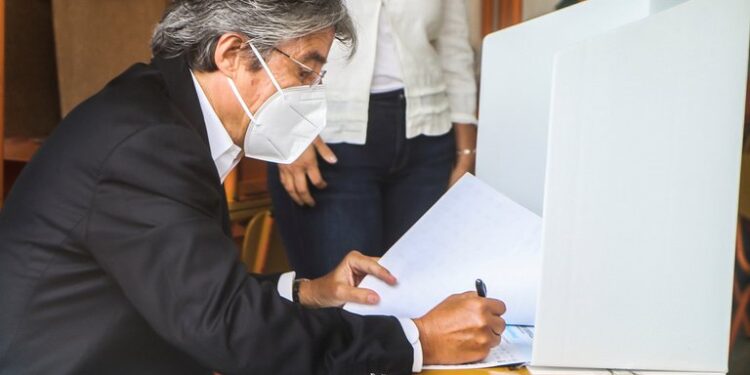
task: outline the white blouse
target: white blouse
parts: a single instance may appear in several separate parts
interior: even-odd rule
[[[469,31],[466,0],[348,0],[347,5],[357,28],[360,45],[355,55],[348,61],[348,49],[336,41],[330,53],[326,79],[328,106],[327,126],[321,135],[326,142],[361,144],[366,143],[367,125],[370,92],[383,87],[383,78],[390,78],[390,85],[400,75],[407,102],[406,119],[406,137],[412,138],[422,135],[441,135],[449,132],[454,122],[476,124],[477,92],[474,71],[474,54],[469,41]],[[381,37],[381,13],[391,29],[392,44]],[[395,72],[393,62],[388,63],[388,58],[397,59],[399,69]]]

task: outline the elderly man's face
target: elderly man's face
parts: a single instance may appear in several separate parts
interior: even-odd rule
[[[233,141],[238,145],[242,145],[250,120],[232,92],[231,87],[227,82],[228,77],[234,82],[241,96],[251,113],[255,113],[277,91],[265,69],[253,69],[251,56],[255,55],[238,34],[225,34],[218,42],[215,55],[218,71],[206,73],[199,72],[195,73],[199,82]],[[274,76],[282,88],[311,84],[316,79],[327,59],[334,37],[333,29],[331,28],[308,36],[281,44],[273,51],[267,54],[264,58]]]
[[[278,51],[274,51],[264,57],[272,73],[282,88],[313,84],[325,65],[334,37],[333,30],[326,30],[300,39],[282,44],[277,47]],[[237,84],[242,95],[248,101],[248,105],[253,113],[271,96],[277,92],[265,70],[252,70],[249,65],[237,75]]]

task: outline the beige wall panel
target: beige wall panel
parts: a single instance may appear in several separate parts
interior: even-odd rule
[[[153,29],[161,17],[167,2],[163,0],[52,0],[60,94],[61,110],[64,115],[85,99],[98,91],[109,81],[134,63],[149,61],[151,56],[149,43]]]
[[[523,19],[528,20],[546,14],[555,10],[555,7],[559,0],[524,0],[523,13]]]

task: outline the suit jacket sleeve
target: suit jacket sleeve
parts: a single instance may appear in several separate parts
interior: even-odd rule
[[[216,187],[215,167],[205,155],[207,148],[196,133],[180,126],[158,125],[138,131],[114,149],[101,168],[95,197],[87,220],[85,243],[97,261],[121,288],[128,299],[159,335],[212,369],[226,374],[243,373],[272,374],[310,374],[411,373],[413,350],[394,317],[362,317],[337,309],[305,309],[278,296],[275,283],[262,283],[247,273],[239,262],[234,242],[222,232],[220,213],[221,192]]]

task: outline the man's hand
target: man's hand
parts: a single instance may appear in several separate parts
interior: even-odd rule
[[[422,347],[424,364],[441,364],[445,365],[469,363],[479,361],[487,357],[491,348],[497,346],[500,342],[502,333],[505,329],[505,321],[501,317],[506,311],[505,304],[498,300],[479,297],[474,291],[451,296],[421,318],[413,320],[420,331],[420,340]]]
[[[320,137],[317,137],[315,141],[308,147],[296,161],[288,165],[279,165],[280,180],[285,189],[293,200],[300,206],[315,206],[315,202],[310,193],[308,186],[308,177],[313,186],[319,189],[323,189],[327,187],[327,183],[323,178],[318,167],[317,155],[319,154],[324,160],[330,164],[334,164],[338,161],[335,155]]]
[[[369,274],[374,276],[390,285],[396,285],[396,278],[386,269],[376,262],[380,258],[368,257],[356,251],[351,251],[332,272],[327,275],[317,279],[300,283],[299,293],[300,303],[305,306],[318,308],[327,307],[340,307],[349,302],[354,302],[373,305],[379,303],[379,296],[374,291],[357,287],[364,277]]]

